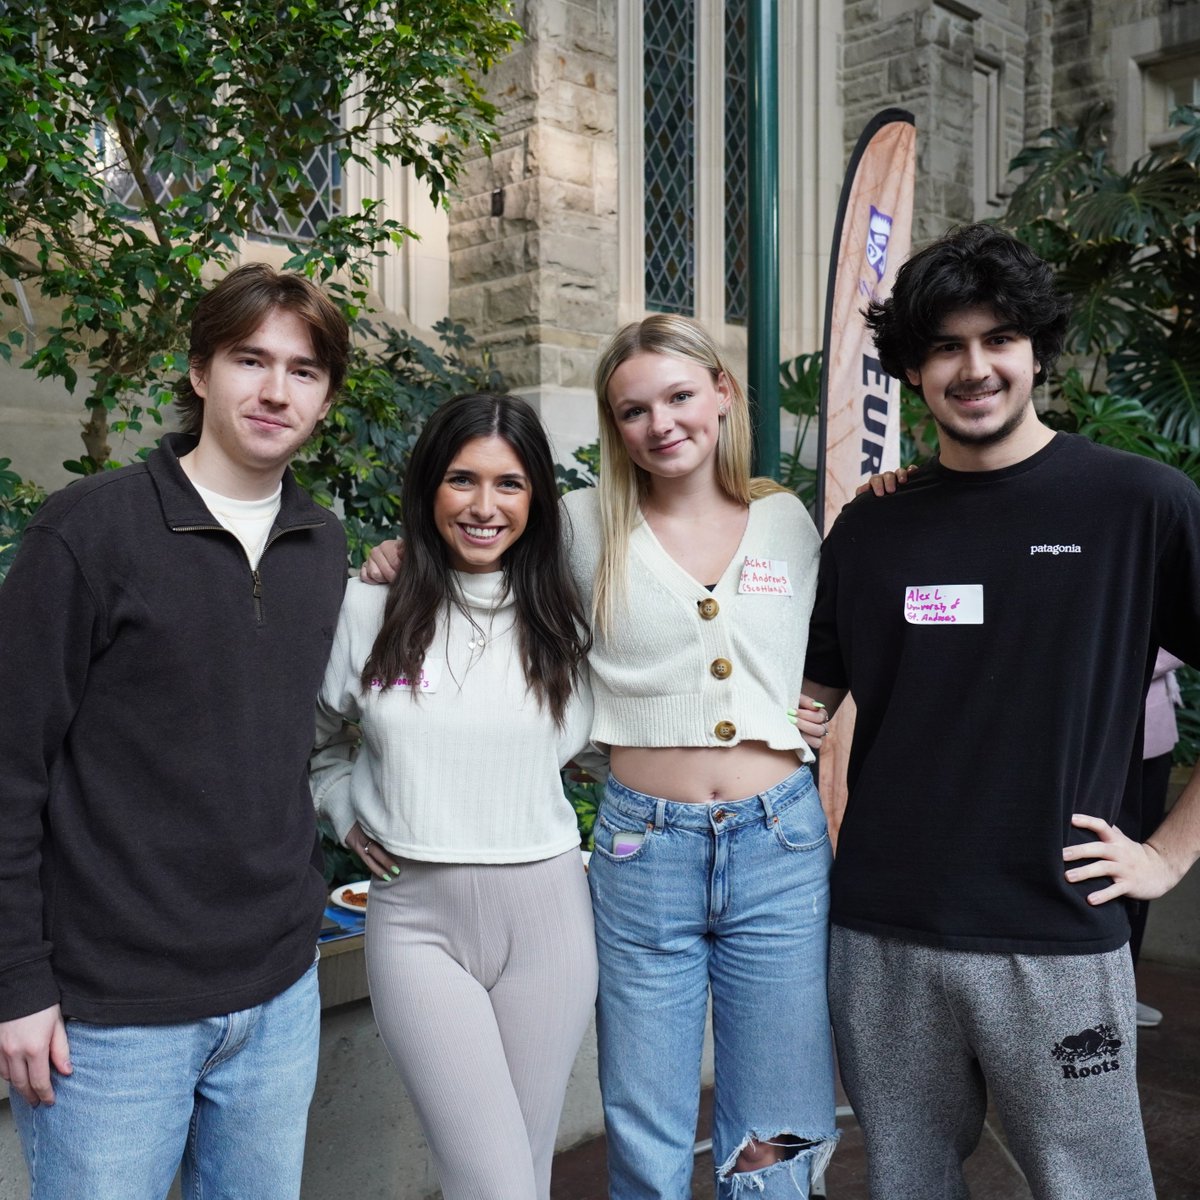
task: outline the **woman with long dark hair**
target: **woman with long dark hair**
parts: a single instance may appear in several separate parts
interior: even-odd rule
[[[313,794],[344,844],[359,854],[374,875],[367,912],[366,958],[373,1008],[380,1031],[418,1112],[446,1199],[547,1200],[555,1134],[571,1067],[589,1018],[597,984],[593,926],[574,812],[563,794],[559,772],[586,744],[593,709],[584,677],[588,630],[562,549],[560,512],[550,451],[539,420],[525,401],[482,393],[455,398],[434,412],[415,446],[403,486],[407,563],[387,590],[350,582],[320,700]]]

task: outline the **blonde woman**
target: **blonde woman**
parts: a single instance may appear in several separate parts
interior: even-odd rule
[[[796,724],[818,553],[819,535],[797,497],[769,480],[750,478],[750,424],[746,395],[705,331],[687,318],[659,314],[621,329],[595,369],[601,436],[600,486],[565,497],[571,527],[570,564],[593,625],[594,742],[611,754],[611,773],[598,814],[590,875],[600,967],[598,1030],[612,1200],[689,1195],[706,1009],[711,995],[715,1047],[714,1153],[718,1196],[804,1197],[835,1144],[832,1058],[825,991],[830,846],[805,743]]]
[[[690,1196],[706,1009],[711,995],[715,1049],[714,1155],[718,1196],[805,1197],[835,1145],[832,1051],[825,990],[830,846],[802,732],[818,737],[824,718],[801,702],[804,656],[816,578],[819,536],[798,498],[770,480],[750,478],[750,423],[746,396],[704,329],[684,318],[659,314],[621,329],[603,353],[595,371],[601,434],[600,484],[564,497],[571,570],[592,620],[593,743],[611,754],[611,771],[596,822],[590,876],[599,962],[598,1037],[612,1200]],[[395,570],[395,545],[376,549],[364,577],[387,579]]]

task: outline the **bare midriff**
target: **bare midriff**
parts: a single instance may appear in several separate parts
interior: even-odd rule
[[[609,767],[616,780],[635,791],[676,802],[707,803],[742,799],[770,789],[794,772],[802,761],[795,750],[775,749],[760,741],[745,741],[731,747],[681,747],[653,748],[612,746]]]

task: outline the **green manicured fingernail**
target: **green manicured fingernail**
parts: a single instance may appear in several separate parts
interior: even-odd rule
[[[396,878],[400,873],[400,868],[397,866],[392,866],[391,869],[391,875]]]
[[[794,718],[798,716],[797,710],[789,708],[787,711],[787,716],[790,718]]]
[[[812,708],[822,710],[826,708],[825,704],[814,699],[811,703]]]

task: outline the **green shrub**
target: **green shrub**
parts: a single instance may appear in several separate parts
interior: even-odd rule
[[[0,582],[5,577],[18,547],[24,529],[45,498],[45,493],[40,487],[23,479],[11,470],[11,460],[4,458],[0,460]]]

